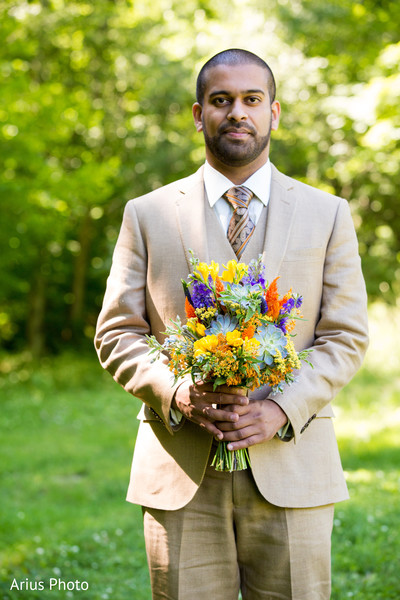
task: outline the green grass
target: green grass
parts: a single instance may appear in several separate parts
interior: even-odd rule
[[[137,426],[138,401],[126,394],[98,365],[95,356],[64,355],[33,365],[20,356],[0,360],[1,434],[0,596],[3,600],[24,599],[84,598],[88,600],[150,600],[150,594],[143,539],[140,508],[124,502]],[[352,499],[337,505],[333,538],[333,599],[382,600],[399,598],[400,517],[399,504],[400,472],[400,449],[398,444],[400,383],[397,344],[399,330],[398,321],[385,328],[393,335],[382,340],[379,329],[373,331],[373,342],[364,367],[335,402],[336,426],[343,463]],[[71,581],[88,581],[89,591],[10,591],[11,581],[48,581],[50,577]]]
[[[3,370],[10,370],[1,378],[1,459],[2,469],[0,526],[1,536],[0,559],[0,598],[34,598],[83,597],[89,599],[146,599],[150,597],[141,525],[141,509],[124,501],[129,474],[131,456],[137,429],[138,401],[127,394],[100,368],[94,357],[74,357],[65,355],[36,365],[22,365],[15,361],[2,361]],[[18,591],[9,589],[14,578],[20,581],[35,580],[48,582],[50,577],[71,581],[88,581],[89,591]]]
[[[399,559],[400,555],[400,523],[399,502],[400,480],[399,414],[398,401],[400,388],[398,380],[390,383],[378,377],[373,378],[364,369],[337,399],[338,415],[336,427],[343,464],[352,500],[336,505],[335,524],[333,535],[333,599],[355,598],[362,600],[400,599]],[[374,397],[375,401],[369,403],[368,396]],[[363,395],[367,402],[362,406]]]
[[[343,465],[351,496],[350,501],[338,504],[336,508],[333,538],[333,600],[352,598],[363,600],[400,599],[400,518],[399,503],[400,481],[400,449],[399,440],[400,412],[400,354],[398,348],[398,340],[400,336],[400,312],[389,311],[379,304],[370,309],[370,326],[371,342],[363,367],[353,380],[339,395],[334,404],[337,417],[335,423]]]

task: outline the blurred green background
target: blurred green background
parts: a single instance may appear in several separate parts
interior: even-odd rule
[[[338,506],[335,519],[333,600],[348,598],[375,600],[400,598],[398,571],[400,517],[398,511],[400,480],[398,432],[400,421],[400,357],[398,346],[400,331],[400,221],[398,201],[400,182],[400,72],[400,3],[388,0],[333,0],[188,0],[0,1],[0,207],[0,360],[1,434],[0,591],[3,599],[83,597],[89,599],[146,600],[150,597],[139,510],[123,503],[136,430],[137,401],[124,393],[98,365],[91,345],[125,201],[194,171],[204,160],[203,140],[193,126],[191,113],[197,72],[206,59],[228,47],[244,47],[264,57],[275,73],[283,113],[279,130],[273,133],[271,159],[284,173],[349,199],[354,218],[371,306],[371,344],[364,367],[335,402],[337,432],[352,501]],[[90,582],[89,592],[10,591],[13,578],[20,580],[78,579]]]
[[[33,354],[58,351],[67,346],[91,342],[125,201],[192,172],[204,161],[203,137],[195,132],[191,114],[197,72],[206,59],[226,47],[244,47],[263,56],[274,70],[283,111],[281,125],[272,142],[272,161],[287,174],[347,198],[351,202],[370,297],[394,304],[400,292],[400,213],[397,206],[400,183],[399,43],[400,9],[399,2],[365,0],[361,2],[306,0],[271,2],[253,0],[219,1],[203,0],[107,1],[78,1],[51,0],[40,2],[2,2],[0,65],[2,103],[0,107],[0,180],[1,206],[0,243],[0,335],[7,350],[29,349]]]

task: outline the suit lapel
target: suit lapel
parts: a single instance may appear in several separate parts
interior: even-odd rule
[[[196,257],[205,262],[209,262],[205,216],[205,194],[203,176],[203,166],[194,175],[183,180],[180,185],[180,194],[176,201],[176,209],[178,230],[180,239],[182,244],[189,271],[191,270],[189,250],[193,250]]]
[[[296,198],[291,190],[290,180],[283,175],[272,165],[272,174],[270,199],[268,207],[268,214],[264,247],[263,254],[263,261],[266,266],[267,275],[270,280],[280,274],[281,267],[286,251],[295,217]]]
[[[268,215],[263,250],[263,261],[266,266],[267,275],[269,279],[276,277],[280,271],[287,247],[295,217],[296,198],[292,191],[291,180],[283,175],[272,165],[271,193],[268,208]],[[211,259],[217,259],[213,256],[210,257],[207,239],[206,208],[203,175],[203,166],[196,173],[180,182],[179,195],[176,201],[178,231],[189,270],[191,270],[189,249],[193,250],[195,255],[202,261],[209,263]],[[218,254],[222,253],[227,260],[235,256],[226,239],[221,236],[218,245],[219,250]]]

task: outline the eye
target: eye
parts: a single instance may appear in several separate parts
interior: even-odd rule
[[[246,102],[249,104],[257,104],[261,102],[261,98],[260,98],[256,96],[250,96],[246,98]]]
[[[218,107],[221,107],[226,105],[230,102],[229,101],[226,97],[217,97],[213,99],[213,104]]]

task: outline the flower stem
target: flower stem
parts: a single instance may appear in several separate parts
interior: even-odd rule
[[[211,466],[214,466],[216,471],[226,471],[230,472],[244,470],[251,466],[248,448],[232,451],[227,450],[227,442],[219,442]]]

